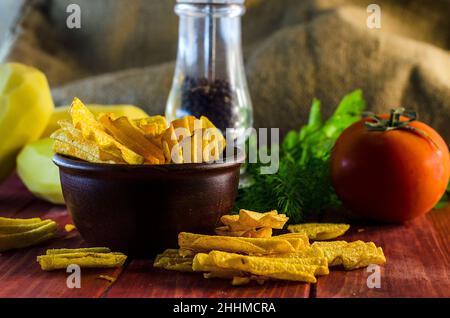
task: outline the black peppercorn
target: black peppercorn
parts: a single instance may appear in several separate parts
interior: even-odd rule
[[[211,81],[204,77],[198,78],[186,77],[182,87],[182,108],[193,116],[199,117],[203,115],[209,118],[213,123],[217,127],[225,134],[226,128],[234,128],[237,115],[233,106],[233,103],[236,99],[235,92],[227,80],[218,79]]]

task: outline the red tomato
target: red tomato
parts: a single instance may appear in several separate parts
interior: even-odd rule
[[[436,131],[424,123],[415,120],[407,125],[418,130],[403,129],[405,128],[386,131],[378,131],[370,130],[363,124],[367,121],[375,122],[371,119],[363,119],[345,130],[338,139],[331,155],[331,175],[334,188],[344,205],[355,213],[368,218],[391,222],[401,222],[412,219],[431,210],[440,199],[444,193],[449,180],[450,159],[447,145]],[[382,115],[381,118],[389,118],[389,115]],[[399,121],[408,120],[404,116]]]

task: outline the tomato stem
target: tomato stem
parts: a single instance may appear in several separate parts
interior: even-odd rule
[[[429,141],[437,148],[439,149],[438,145],[435,142],[427,133],[420,129],[409,125],[413,121],[417,120],[418,116],[417,112],[411,111],[407,111],[403,108],[397,108],[391,110],[389,119],[383,119],[375,114],[370,112],[365,114],[365,118],[366,117],[372,120],[364,123],[366,128],[370,131],[385,131],[398,130],[400,129],[405,130],[412,131],[419,134],[424,137]],[[402,116],[408,118],[402,121],[401,118]]]

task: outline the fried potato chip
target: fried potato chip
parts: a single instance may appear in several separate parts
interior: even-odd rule
[[[229,227],[231,231],[239,231],[265,227],[278,229],[282,229],[285,224],[289,218],[284,215],[285,214],[280,214],[275,210],[263,213],[256,212],[243,209],[241,209],[238,215],[226,215],[221,217],[221,222]]]
[[[220,236],[227,236],[240,237],[246,232],[245,230],[239,231],[230,231],[230,228],[227,226],[220,226],[222,227],[218,227],[215,229],[215,233]]]
[[[249,230],[243,233],[242,237],[257,238],[268,238],[272,237],[272,228],[268,227],[261,227],[263,228]]]
[[[173,270],[187,272],[192,272],[193,257],[181,257],[177,249],[168,249],[161,254],[157,255],[153,264],[154,268],[163,268],[169,270]]]
[[[230,225],[235,224],[239,222],[239,215],[233,214],[235,215],[223,215],[220,220],[222,223],[230,228]],[[246,230],[246,229],[247,228],[243,229]]]
[[[280,259],[243,255],[218,251],[212,251],[208,254],[199,253],[194,258],[194,264],[197,263],[196,258],[203,257],[203,261],[206,265],[205,269],[208,269],[209,264],[225,269],[243,272],[275,279],[280,279],[296,281],[300,281],[314,283],[317,281],[315,277],[316,272],[320,272],[324,269],[318,269],[323,266],[312,264],[305,264],[302,259]],[[202,271],[202,262],[200,260],[194,270]]]
[[[316,246],[309,246],[297,252],[293,253],[276,254],[266,255],[263,257],[287,258],[325,258],[328,262],[328,258],[325,255],[324,251],[320,248]]]
[[[221,236],[213,236],[181,232],[178,237],[178,243],[182,254],[193,252],[208,252],[214,250],[241,253],[252,255],[259,255],[287,253],[291,253],[299,251],[309,245],[309,241],[305,235],[303,238],[279,238],[275,237],[267,238],[252,238]]]
[[[248,284],[250,282],[250,278],[248,277],[244,277],[234,276],[232,279],[231,285],[235,286],[239,286]]]
[[[382,248],[377,246],[372,242],[355,241],[349,243],[345,241],[334,241],[332,242],[314,242],[311,246],[320,248],[323,251],[325,256],[328,260],[329,266],[343,265],[346,270],[350,270],[367,266],[371,264],[384,264],[386,261]]]
[[[114,161],[104,161],[95,156],[94,156],[89,153],[85,152],[74,146],[70,144],[62,142],[58,140],[55,140],[53,147],[53,152],[65,155],[84,160],[89,162],[98,163],[105,163],[112,164],[117,163]]]
[[[143,131],[146,137],[156,137],[162,135],[162,134],[168,127],[165,116],[156,115],[158,116],[152,116],[139,119],[133,121],[134,124]]]
[[[147,163],[156,164],[161,164],[165,162],[163,151],[156,146],[145,137],[142,131],[137,128],[131,123],[127,117],[122,116],[115,119],[112,118],[111,114],[104,114],[99,119],[99,121],[103,126],[114,138],[127,147],[138,154],[144,157]]]
[[[327,240],[336,238],[344,234],[350,227],[350,225],[346,224],[322,223],[307,223],[303,224],[289,225],[288,230],[293,233],[303,233],[307,235],[309,239],[316,240]]]
[[[272,237],[272,228],[266,227],[261,228],[259,229],[255,229],[239,231],[230,231],[229,227],[227,226],[221,226],[223,227],[218,227],[215,231],[217,235],[226,236],[240,237],[259,238],[268,238]]]
[[[114,138],[104,131],[103,127],[95,118],[95,117],[79,99],[75,98],[70,109],[73,125],[82,132],[83,138],[93,141],[103,150],[110,152],[115,150],[119,150],[124,161],[130,164],[143,164],[144,158],[119,142],[114,139]]]
[[[183,159],[182,148],[179,144],[177,135],[176,134],[173,125],[171,124],[162,135],[163,152],[166,160],[164,161],[167,163],[183,163]]]
[[[201,115],[200,120],[202,123],[202,128],[204,128],[207,139],[209,141],[215,140],[217,142],[219,151],[221,153],[224,149],[226,145],[226,141],[222,133],[216,127],[207,117]]]
[[[217,160],[220,158],[220,152],[218,142],[215,140],[209,141],[204,138],[203,137],[202,145],[202,149],[203,161],[205,162],[209,162]]]
[[[201,131],[195,131],[194,135],[182,138],[179,143],[182,150],[183,159],[183,163],[198,163],[203,162],[202,150],[202,146]]]
[[[264,213],[260,213],[243,209],[241,209],[239,213],[239,222],[242,224],[255,227],[268,227],[276,229],[283,229],[284,224],[290,219],[283,214],[278,214],[276,210]]]
[[[174,129],[182,128],[187,130],[188,132],[188,136],[189,136],[193,135],[195,130],[197,129],[201,129],[201,121],[197,120],[194,116],[184,116],[186,117],[176,119],[171,122],[171,125],[173,125]],[[195,122],[198,121],[198,123]]]
[[[68,144],[72,147],[66,146],[62,147],[67,151],[72,148],[71,153],[62,153],[74,157],[85,160],[88,156],[95,158],[95,162],[102,162],[125,163],[121,155],[120,151],[110,151],[110,149],[102,149],[93,141],[84,139],[80,131],[75,128],[70,122],[64,121],[59,121],[61,128],[51,135],[51,138],[60,142]],[[55,145],[53,150],[57,151]],[[59,143],[57,146],[61,146]]]
[[[82,124],[89,126],[93,129],[97,129],[102,130],[101,124],[96,120],[95,116],[78,98],[74,98],[69,111],[71,116],[73,125],[77,128]]]

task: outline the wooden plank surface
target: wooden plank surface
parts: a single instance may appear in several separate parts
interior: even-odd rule
[[[56,206],[34,198],[24,187],[15,175],[0,185],[0,216],[19,217],[27,218],[36,216],[56,220],[60,227],[57,238],[39,246],[0,254],[0,297],[207,297],[262,297],[266,298],[273,297],[450,297],[450,208],[435,211],[404,225],[373,225],[355,226],[342,238],[349,241],[359,239],[373,242],[383,247],[388,263],[381,267],[381,289],[368,289],[366,282],[370,273],[363,269],[348,272],[341,270],[332,270],[330,275],[321,277],[316,285],[288,282],[268,282],[261,286],[254,282],[248,286],[232,287],[229,282],[218,279],[206,280],[199,274],[180,273],[154,269],[151,260],[129,260],[123,269],[98,269],[92,270],[82,269],[81,289],[69,289],[65,283],[68,275],[65,271],[43,272],[36,262],[36,256],[43,254],[47,248],[67,247],[72,248],[86,246],[77,231],[66,233],[62,228],[72,220],[63,206]],[[100,274],[115,277],[116,281],[112,283],[98,278]]]
[[[387,259],[387,264],[381,267],[380,288],[368,288],[367,279],[372,273],[365,269],[352,271],[331,271],[330,275],[321,277],[313,291],[316,297],[446,297],[450,297],[450,269],[448,263],[449,249],[438,239],[438,235],[447,236],[447,245],[448,243],[449,227],[437,231],[435,218],[437,214],[446,215],[446,220],[449,220],[449,210],[432,211],[427,217],[420,217],[404,225],[386,225],[375,227],[352,227],[354,228],[341,238],[350,241],[359,240],[375,242],[377,246],[382,246],[384,252]],[[358,232],[359,228],[365,231]]]

